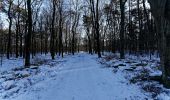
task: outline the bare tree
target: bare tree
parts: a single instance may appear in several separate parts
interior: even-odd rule
[[[11,47],[11,34],[12,20],[12,11],[11,13],[13,2],[15,0],[10,0],[6,1],[9,3],[8,13],[9,25],[8,38],[7,52],[7,59],[11,58],[10,57],[11,52],[12,54]]]
[[[93,27],[93,28],[95,32],[94,37],[95,37],[96,45],[97,46],[96,50],[98,54],[99,59],[101,56],[100,40],[99,25],[99,0],[96,0],[96,3],[94,0],[90,0],[90,7],[92,15],[92,19],[93,25],[92,23]]]
[[[63,29],[62,31],[63,27],[63,17],[62,19],[63,15],[63,0],[59,0],[59,4],[58,2],[59,6],[58,4],[59,17],[60,15],[59,20],[59,57],[61,53],[63,58],[63,43],[62,38],[63,38],[62,34],[64,33],[62,33]]]
[[[50,44],[50,51],[52,59],[56,59],[53,57],[55,57],[55,53],[54,42],[54,38],[55,34],[54,36],[55,32],[55,28],[54,30],[55,26],[54,28],[55,23],[56,9],[56,0],[52,0],[53,8],[52,21],[52,23],[51,27],[52,27],[51,31]]]
[[[125,48],[124,47],[125,44],[124,39],[125,33],[124,35],[125,31],[124,28],[125,30],[125,21],[124,23],[125,17],[125,4],[127,0],[120,0],[120,4],[121,16],[121,22],[120,35],[120,58],[123,59],[125,58],[124,51]]]
[[[26,36],[26,40],[25,44],[26,42],[25,47],[26,52],[24,53],[26,53],[25,58],[25,67],[29,67],[30,65],[30,58],[31,44],[32,28],[32,11],[31,4],[31,0],[27,0],[27,4],[28,16],[28,20],[27,18],[28,22],[28,32]]]

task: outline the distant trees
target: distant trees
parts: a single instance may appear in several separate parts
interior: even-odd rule
[[[37,53],[46,54],[50,53],[53,60],[56,55],[64,57],[64,53],[72,53],[73,55],[77,52],[81,50],[87,51],[91,54],[97,53],[100,58],[102,53],[106,51],[115,53],[120,51],[120,58],[124,58],[126,53],[139,55],[142,54],[150,54],[150,59],[153,53],[158,50],[162,53],[163,50],[158,48],[163,48],[162,40],[158,38],[163,36],[159,34],[164,31],[157,30],[155,26],[159,27],[164,22],[157,22],[157,20],[162,19],[154,14],[154,20],[149,8],[146,4],[146,0],[112,0],[109,2],[102,0],[89,0],[85,1],[77,0],[69,0],[66,2],[63,0],[26,0],[16,0],[15,2],[12,0],[2,0],[2,8],[1,12],[5,13],[8,20],[8,28],[2,28],[2,33],[0,34],[3,38],[1,43],[3,43],[2,52],[6,55],[8,59],[14,54],[16,58],[21,57],[25,58],[25,65],[28,66],[30,65],[30,54],[33,58]],[[46,7],[41,5],[46,2]],[[167,16],[164,20],[168,20]],[[163,57],[160,59],[168,59]],[[162,45],[159,47],[160,43]]]
[[[86,27],[86,32],[88,40],[88,44],[87,42],[88,46],[88,51],[90,54],[94,53],[92,51],[92,42],[91,38],[92,40],[91,35],[91,31],[90,33],[91,27],[91,17],[87,15],[86,16],[86,12],[85,15],[83,17],[83,22],[85,29]]]
[[[3,56],[4,54],[4,49],[5,51],[4,47],[5,41],[4,43],[5,38],[4,40],[5,35],[4,37],[5,31],[3,29],[3,23],[1,17],[0,18],[0,34],[1,32],[0,37],[0,65],[2,65]]]
[[[129,54],[137,54],[137,55],[141,54],[146,53],[150,54],[150,58],[153,53],[158,49],[158,41],[157,43],[158,36],[156,32],[155,31],[155,24],[153,18],[151,17],[151,13],[149,9],[146,5],[146,1],[144,0],[135,0],[137,1],[132,0],[128,0],[128,2],[125,0],[110,0],[112,1],[108,4],[106,3],[105,5],[101,4],[98,11],[99,15],[99,20],[98,18],[99,26],[99,37],[100,49],[103,51],[109,51],[114,53],[117,51],[121,52],[120,53],[120,58],[124,58],[125,53],[129,52]],[[88,8],[87,9],[85,4],[84,11],[85,13],[83,17],[84,27],[86,31],[87,35],[87,40],[88,42],[86,42],[88,50],[89,52],[90,50],[91,46],[93,51],[97,52],[97,41],[95,37],[96,36],[95,27],[95,22],[96,22],[94,17],[96,13],[96,5],[97,1],[90,0],[87,4]],[[93,41],[92,43],[89,42]]]
[[[75,53],[77,46],[76,48],[78,40],[78,39],[77,35],[78,37],[77,33],[77,29],[79,24],[80,16],[80,12],[78,11],[82,9],[79,8],[81,8],[78,0],[75,1],[77,2],[73,2],[72,0],[72,2],[74,6],[71,10],[70,8],[71,14],[71,18],[72,16],[71,21],[72,22],[71,27],[72,36],[71,43],[71,51],[74,56],[74,54]]]
[[[17,0],[17,3],[15,9],[15,17],[16,15],[15,19],[16,23],[15,21],[16,25],[15,28],[16,26],[16,33],[15,37],[16,35],[15,39],[16,37],[15,44],[16,45],[15,52],[16,58],[18,58],[19,54],[19,39],[20,41],[20,56],[22,56],[22,40],[21,25],[21,20],[22,10],[24,9],[21,8],[23,1]]]

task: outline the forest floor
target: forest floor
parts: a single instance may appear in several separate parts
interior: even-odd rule
[[[154,99],[163,100],[170,100],[170,91],[162,86],[159,82],[151,80],[147,77],[154,76],[160,76],[161,72],[158,67],[159,67],[159,58],[154,57],[150,60],[148,56],[139,57],[126,55],[126,59],[122,60],[118,59],[118,54],[114,54],[106,53],[102,58],[98,59],[96,55],[90,55],[86,53],[80,53],[75,55],[65,55],[64,58],[56,58],[56,60],[51,60],[49,55],[38,56],[32,59],[32,66],[29,68],[23,68],[23,59],[17,59],[3,60],[3,64],[0,68],[0,100],[150,100]]]

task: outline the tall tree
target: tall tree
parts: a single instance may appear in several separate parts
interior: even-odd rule
[[[11,35],[12,21],[12,14],[11,9],[12,11],[13,0],[8,0],[9,5],[8,12],[9,25],[8,34],[8,38],[7,51],[7,58],[8,60],[12,51],[11,50]]]
[[[120,25],[121,23],[120,30],[120,58],[123,59],[125,58],[124,50],[125,48],[124,49],[125,42],[124,41],[125,33],[125,29],[124,31],[125,27],[125,4],[127,0],[120,0],[120,4],[121,16],[121,21]]]
[[[23,2],[19,0],[17,2],[16,14],[17,12],[16,25],[16,39],[15,43],[16,47],[15,54],[16,52],[16,57],[17,59],[19,55],[18,51],[20,50],[18,50],[19,36],[21,34],[20,27],[21,29],[20,24],[20,20],[22,8],[21,10],[20,6]],[[21,42],[21,41],[20,40],[20,42]]]
[[[54,41],[55,32],[55,28],[54,30],[55,26],[54,28],[55,23],[56,9],[56,0],[52,0],[53,10],[52,19],[52,23],[51,27],[52,27],[51,31],[50,44],[50,51],[52,59],[56,59],[54,58],[55,56],[55,52],[54,43],[55,39]]]
[[[64,33],[62,33],[63,29],[62,31],[63,27],[63,17],[62,19],[63,15],[63,0],[59,0],[59,4],[58,2],[59,6],[58,5],[59,16],[59,56],[61,53],[63,58],[63,43],[62,38],[63,38],[62,34]]]
[[[168,0],[148,0],[151,5],[151,10],[153,15],[155,19],[157,30],[157,31],[159,35],[159,40],[160,52],[160,56],[162,69],[163,75],[162,73],[162,78],[165,86],[169,88],[170,88],[170,16],[169,18],[170,14],[170,1]]]
[[[95,46],[97,47],[96,50],[97,53],[99,58],[101,57],[101,51],[100,44],[100,40],[99,25],[99,0],[96,0],[96,3],[94,0],[90,0],[90,7],[92,15],[93,31],[95,32],[94,36],[95,40],[94,43],[96,40],[96,45]]]
[[[30,56],[31,46],[31,42],[32,28],[32,11],[31,4],[31,0],[27,0],[27,4],[28,16],[27,21],[28,19],[28,32],[26,36],[26,42],[25,40],[26,45],[25,43],[25,49],[26,51],[25,54],[26,52],[25,57],[25,66],[28,67],[30,66]]]

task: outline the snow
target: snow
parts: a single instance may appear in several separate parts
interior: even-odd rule
[[[75,55],[65,55],[64,58],[56,58],[56,60],[51,60],[49,55],[37,56],[32,62],[35,64],[29,69],[24,69],[15,71],[11,70],[0,74],[4,77],[0,77],[0,100],[137,100],[152,99],[149,93],[142,90],[138,84],[130,84],[129,78],[133,77],[135,73],[131,74],[124,70],[134,65],[142,62],[139,60],[133,60],[137,58],[131,56],[124,60],[120,60],[115,57],[108,61],[105,61],[104,57],[100,59],[97,58],[97,55],[90,55],[86,53],[80,53]],[[161,93],[157,98],[164,100],[168,100],[169,95]],[[154,70],[147,68],[154,74],[160,74],[158,70],[152,71]],[[144,67],[139,66],[136,70],[140,71]],[[147,66],[153,65],[156,63],[148,63]],[[20,62],[21,61],[16,59],[14,63]],[[127,61],[135,63],[127,64]],[[110,67],[105,66],[104,64],[110,65]],[[118,68],[113,68],[112,66],[116,66]],[[9,68],[14,68],[13,66]]]
[[[158,95],[157,99],[160,100],[170,100],[170,96],[167,95],[167,94],[161,93],[163,94]]]
[[[17,58],[19,59],[13,58],[9,59],[9,60],[4,58],[3,61],[2,65],[0,65],[0,72],[8,71],[15,68],[23,66],[23,64],[24,60],[21,58]]]

